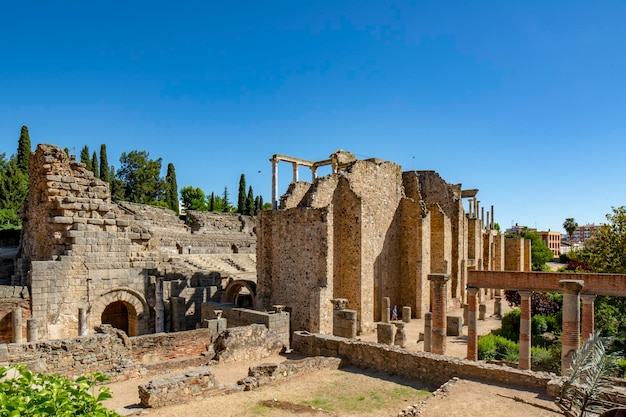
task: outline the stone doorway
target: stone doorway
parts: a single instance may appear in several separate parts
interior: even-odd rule
[[[101,316],[101,323],[105,324],[109,324],[113,327],[124,331],[129,336],[137,336],[137,315],[134,307],[130,304],[123,301],[116,301],[107,305]]]
[[[237,280],[230,283],[225,290],[222,301],[234,304],[238,307],[245,308],[256,309],[256,283],[248,280]]]

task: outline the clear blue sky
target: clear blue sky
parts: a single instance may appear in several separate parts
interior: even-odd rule
[[[561,231],[564,218],[573,216],[579,223],[602,222],[612,206],[624,205],[626,117],[626,1],[398,1],[252,1],[248,2],[178,1],[5,1],[0,11],[0,152],[15,153],[21,125],[28,125],[33,144],[48,143],[79,150],[85,145],[99,152],[101,142],[107,144],[109,162],[117,167],[122,151],[147,150],[152,158],[163,157],[163,176],[168,162],[175,164],[179,187],[191,185],[220,194],[226,185],[235,201],[240,173],[267,202],[271,196],[271,154],[278,153],[319,161],[338,149],[349,150],[361,158],[376,157],[398,162],[405,169],[436,169],[448,183],[462,183],[464,188],[479,188],[481,204],[496,206],[496,219],[505,229],[513,223]],[[292,171],[289,164],[280,165],[281,193],[285,191]],[[300,178],[308,179],[311,174],[302,168]]]

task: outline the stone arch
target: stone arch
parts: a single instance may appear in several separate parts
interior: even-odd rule
[[[251,304],[250,308],[257,309],[256,292],[256,284],[254,281],[246,280],[234,280],[227,286],[222,297],[222,302],[226,302],[234,304],[239,306],[238,299],[243,291],[249,293],[251,300],[250,299]]]
[[[91,328],[102,324],[102,318],[104,311],[114,305],[122,305],[126,308],[126,312],[128,319],[128,336],[135,336],[149,333],[149,307],[143,295],[137,291],[129,288],[118,288],[109,291],[103,294],[92,303],[88,311],[89,318],[88,321]]]

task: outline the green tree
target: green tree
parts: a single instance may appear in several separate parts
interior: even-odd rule
[[[245,205],[245,214],[250,215],[254,215],[256,210],[254,197],[253,192],[253,190],[251,186],[249,186],[248,192]]]
[[[228,197],[229,197],[229,193],[227,188],[225,185],[222,198],[222,211],[225,212],[229,212],[230,210],[230,203]]]
[[[110,174],[107,154],[106,145],[101,143],[100,156],[100,179],[105,182],[110,183]]]
[[[186,186],[181,189],[182,205],[188,210],[206,211],[207,207],[205,198],[205,194],[202,189],[190,186]]]
[[[569,241],[570,242],[572,241],[572,237],[575,230],[577,229],[578,225],[574,218],[566,218],[563,224],[563,228],[567,233]]]
[[[154,160],[149,158],[149,153],[145,151],[139,151],[135,150],[128,153],[123,152],[120,158],[120,162],[121,166],[117,173],[117,177],[123,181],[125,190],[125,200],[138,203],[155,205],[164,200],[165,190],[165,183],[160,176],[162,158]]]
[[[97,179],[99,177],[98,160],[96,152],[94,151],[92,156],[91,165],[92,169],[91,169],[94,174],[94,175]]]
[[[112,200],[117,200],[117,201],[125,199],[125,185],[123,181],[117,177],[115,173],[115,168],[111,164],[109,172],[110,183],[111,195]]]
[[[539,234],[535,232],[531,232],[524,230],[521,236],[527,239],[531,240],[531,249],[532,267],[534,271],[539,271],[544,269],[546,263],[554,259],[554,253],[550,249],[542,240]]]
[[[169,163],[167,168],[167,172],[165,181],[166,183],[166,193],[165,200],[168,208],[172,209],[176,214],[180,214],[179,213],[178,190],[176,177],[175,168],[173,163]]]
[[[245,175],[242,173],[240,177],[238,194],[237,213],[244,214],[246,210],[246,184]]]
[[[16,229],[20,228],[22,223],[20,213],[28,194],[28,186],[29,184],[28,173],[23,171],[18,165],[17,160],[14,156],[7,163],[4,158],[4,154],[0,154],[0,209],[3,213],[0,213],[0,229]]]
[[[214,210],[215,212],[215,197],[214,192],[212,192],[210,197],[209,204],[209,211],[213,212]]]
[[[17,158],[17,165],[20,170],[28,175],[29,169],[29,158],[31,151],[31,143],[27,126],[22,126],[20,136],[18,141]]]
[[[90,172],[92,170],[91,163],[91,159],[89,149],[87,145],[86,145],[81,149],[80,158],[80,162],[84,164],[85,164],[86,170],[87,168]]]

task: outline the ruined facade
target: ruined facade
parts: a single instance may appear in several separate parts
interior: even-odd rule
[[[72,160],[60,148],[50,145],[39,145],[30,158],[30,186],[19,250],[16,255],[16,265],[11,284],[12,288],[27,288],[31,309],[23,316],[26,329],[26,317],[40,339],[57,339],[90,333],[101,323],[108,323],[132,336],[173,329],[173,323],[179,323],[177,330],[194,329],[200,321],[202,303],[208,301],[223,301],[222,296],[232,283],[242,281],[238,288],[246,288],[245,283],[255,277],[255,253],[254,218],[230,214],[188,212],[189,227],[170,210],[152,206],[112,201],[108,184],[95,177],[83,164]],[[181,307],[172,312],[172,299]]]
[[[381,305],[383,297],[390,297],[391,305],[410,306],[414,317],[422,317],[431,307],[431,285],[427,278],[429,274],[447,274],[451,279],[447,286],[448,306],[464,304],[467,270],[501,269],[530,270],[530,245],[522,239],[506,239],[493,228],[493,208],[490,221],[481,211],[476,197],[477,190],[462,190],[461,184],[448,184],[434,171],[403,171],[397,163],[376,159],[358,160],[350,153],[338,151],[327,160],[318,163],[277,155],[272,158],[275,185],[278,161],[290,162],[294,167],[294,181],[279,201],[274,197],[276,210],[260,213],[257,222],[257,301],[260,308],[269,308],[275,304],[284,304],[291,313],[293,329],[332,334],[332,299],[348,298],[349,308],[357,311],[359,332],[372,330],[375,322],[382,319]],[[313,183],[297,181],[297,165],[312,167]],[[332,164],[332,174],[317,178],[315,168],[328,162]],[[468,199],[468,212],[464,210],[463,198]]]

